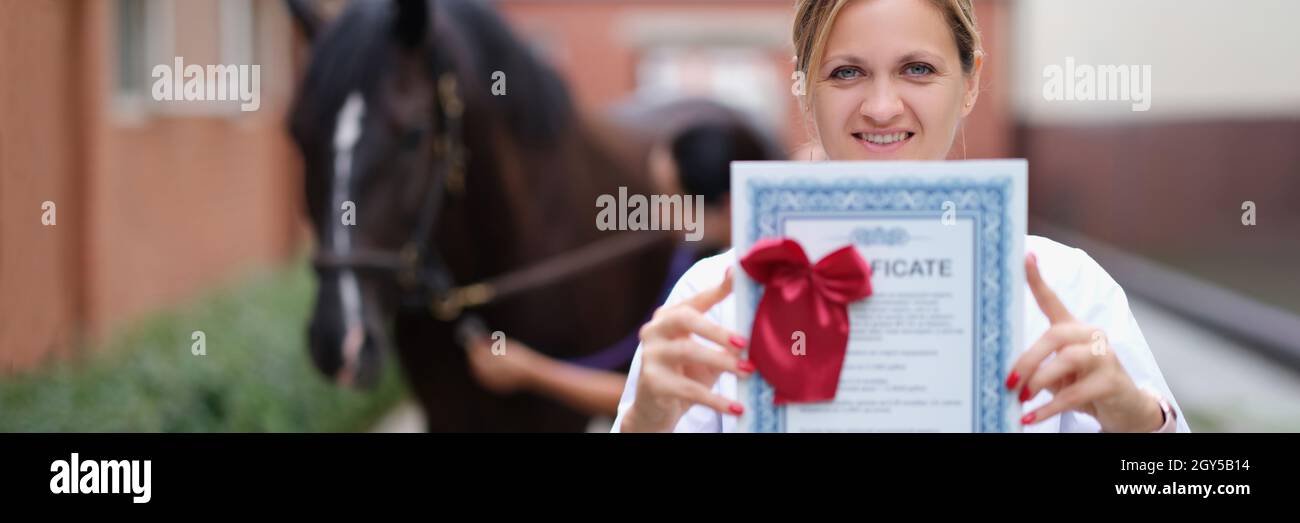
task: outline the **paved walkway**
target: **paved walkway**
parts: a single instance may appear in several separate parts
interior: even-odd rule
[[[407,433],[424,431],[424,420],[422,412],[413,399],[406,399],[386,415],[372,428],[371,432],[392,433]]]
[[[1171,389],[1185,411],[1193,432],[1300,432],[1300,374],[1260,355],[1239,342],[1227,338],[1160,307],[1130,296],[1130,305]]]

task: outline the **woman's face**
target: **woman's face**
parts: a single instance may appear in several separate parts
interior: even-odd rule
[[[856,0],[842,7],[832,27],[820,64],[809,70],[812,88],[812,114],[816,133],[830,160],[881,160],[890,159],[941,160],[947,157],[961,118],[969,113],[974,104],[981,60],[977,54],[973,74],[963,75],[955,39],[942,11],[926,0]]]

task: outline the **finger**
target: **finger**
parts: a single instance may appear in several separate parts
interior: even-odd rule
[[[1059,349],[1078,343],[1085,343],[1090,341],[1095,328],[1079,323],[1065,323],[1049,327],[1017,360],[1012,368],[1011,376],[1017,377],[1017,382],[1023,384],[1032,379],[1036,371],[1048,357]],[[1016,390],[1013,382],[1009,390]]]
[[[1078,410],[1085,405],[1103,397],[1108,391],[1110,386],[1105,376],[1094,375],[1059,391],[1049,403],[1024,415],[1021,420],[1023,425],[1037,423],[1069,410]]]
[[[1081,381],[1080,377],[1086,376],[1096,366],[1095,362],[1096,358],[1092,355],[1090,346],[1086,344],[1072,344],[1056,352],[1056,357],[1045,363],[1035,370],[1032,377],[1027,381],[1019,396],[1021,402],[1027,401],[1043,390],[1052,390],[1068,388],[1065,381],[1073,376]]]
[[[665,342],[658,352],[658,358],[660,362],[670,366],[689,365],[695,365],[704,367],[716,373],[730,372],[747,378],[753,371],[752,363],[742,360],[734,353],[711,349],[689,339],[684,338]]]
[[[1075,319],[1053,290],[1042,279],[1037,263],[1036,254],[1030,253],[1026,258],[1026,278],[1038,306],[1047,317],[1050,323],[1054,324],[1072,321]]]
[[[671,325],[680,330],[680,334],[688,333],[698,335],[732,352],[738,352],[747,345],[747,340],[743,336],[712,321],[702,313],[694,309],[686,307],[680,307],[669,312],[664,319]]]
[[[656,331],[664,337],[671,338],[683,337],[689,334],[696,334],[723,347],[730,346],[736,348],[743,347],[744,339],[736,333],[710,320],[702,313],[692,308],[683,306],[677,306],[667,310],[657,319]]]
[[[700,312],[706,312],[724,299],[732,292],[733,277],[729,270],[721,283],[694,296],[682,303]]]
[[[740,403],[713,392],[711,388],[689,379],[672,373],[665,373],[661,378],[661,393],[683,400],[693,404],[703,405],[723,414],[738,415],[743,414],[743,407]]]
[[[692,308],[678,305],[664,309],[657,313],[651,321],[641,328],[640,337],[643,343],[648,343],[662,339],[671,339],[696,334],[734,352],[738,352],[749,343],[744,337],[712,321],[700,312]]]

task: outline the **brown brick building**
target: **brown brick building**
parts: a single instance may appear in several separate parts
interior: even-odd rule
[[[76,346],[78,338],[96,339],[124,321],[183,298],[250,267],[286,258],[299,240],[298,215],[299,186],[296,153],[284,134],[283,115],[292,92],[293,35],[288,15],[275,0],[199,0],[179,2],[148,0],[0,0],[0,157],[0,370],[29,368],[48,356]],[[261,63],[261,108],[257,111],[156,102],[149,96],[151,64],[170,63],[175,55],[197,64]],[[42,204],[55,203],[57,224],[42,225]]]

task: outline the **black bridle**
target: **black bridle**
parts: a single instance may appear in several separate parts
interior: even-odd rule
[[[466,163],[462,131],[463,102],[457,92],[458,82],[454,73],[446,72],[439,76],[437,86],[437,107],[442,120],[439,134],[434,137],[433,148],[435,156],[443,159],[440,179],[431,180],[417,216],[417,222],[408,238],[398,250],[357,249],[340,254],[318,251],[313,258],[313,265],[319,269],[372,271],[392,274],[408,296],[420,298],[406,302],[427,305],[435,317],[447,321],[456,320],[465,308],[483,305],[493,299],[492,287],[481,284],[458,287],[434,245],[429,240],[442,209],[441,204],[446,192],[456,196],[463,194]],[[414,130],[415,134],[407,142],[419,144],[423,128]]]
[[[464,104],[458,92],[458,81],[455,73],[445,72],[438,76],[436,89],[437,107],[442,119],[441,132],[433,138],[434,155],[442,158],[442,178],[431,181],[410,236],[398,250],[359,249],[339,254],[318,251],[311,260],[317,269],[351,269],[392,274],[404,292],[403,306],[423,307],[437,319],[449,322],[458,321],[466,310],[487,305],[499,299],[519,294],[578,275],[616,258],[633,253],[665,240],[666,235],[643,232],[634,234],[618,234],[548,258],[520,269],[467,285],[457,285],[436,247],[429,240],[437,224],[445,194],[459,196],[464,192],[467,153],[462,136]],[[420,143],[420,135],[406,143]]]

